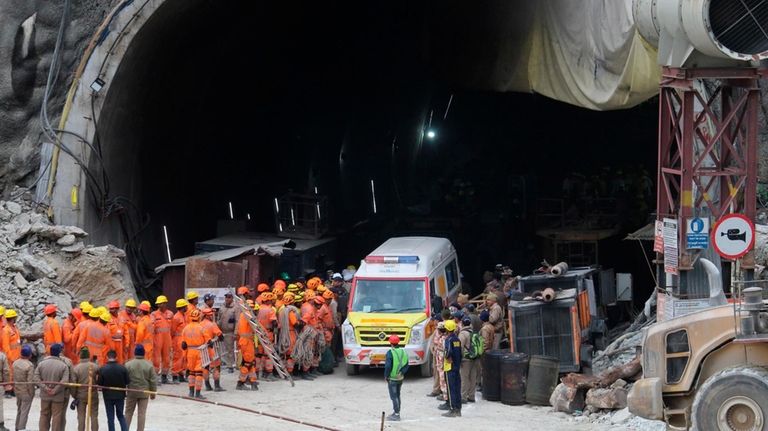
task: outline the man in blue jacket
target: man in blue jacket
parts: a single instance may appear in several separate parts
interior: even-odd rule
[[[461,383],[460,370],[462,358],[461,342],[456,334],[457,325],[454,320],[447,320],[445,323],[445,329],[448,335],[445,341],[445,357],[443,370],[445,373],[448,390],[448,402],[437,407],[442,410],[450,410],[442,416],[449,417],[461,417]]]
[[[391,421],[400,421],[400,410],[401,402],[400,400],[401,388],[404,377],[409,368],[407,351],[399,347],[400,340],[397,335],[390,335],[389,340],[391,348],[386,354],[385,371],[385,379],[388,383],[389,394],[393,404],[393,413],[387,419]]]

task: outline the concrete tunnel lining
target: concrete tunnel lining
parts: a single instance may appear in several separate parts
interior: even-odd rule
[[[174,198],[169,196],[195,184],[193,168],[188,172],[178,172],[173,176],[160,176],[158,159],[173,156],[176,169],[185,161],[198,163],[195,153],[211,149],[185,146],[202,143],[185,139],[184,133],[196,133],[197,127],[214,121],[215,113],[194,105],[205,102],[205,97],[191,97],[195,93],[215,94],[226,82],[218,81],[201,84],[199,76],[223,76],[214,72],[222,65],[206,50],[212,47],[201,42],[215,34],[223,45],[231,42],[231,29],[223,20],[212,26],[211,21],[225,14],[212,15],[209,2],[199,1],[166,0],[133,3],[115,19],[105,40],[96,48],[85,69],[66,128],[82,135],[92,142],[102,142],[104,167],[110,176],[110,191],[142,207],[163,205],[157,200]],[[103,218],[90,206],[89,185],[79,167],[67,155],[62,155],[53,196],[54,214],[58,223],[81,225],[91,234],[90,242],[125,245],[122,231],[115,217]],[[188,115],[189,129],[160,130],[155,127],[160,118],[170,112],[177,117]],[[175,201],[173,207],[180,207],[175,219],[183,218],[184,212],[196,211],[190,202]],[[78,154],[85,154],[85,147],[66,136],[64,142]],[[163,262],[162,248],[155,247],[147,251],[154,262]],[[78,185],[79,207],[73,209],[70,200],[72,185]],[[106,84],[97,94],[89,86],[98,77]],[[205,47],[193,58],[182,54],[189,54],[189,44]],[[98,171],[101,164],[95,156],[86,163],[91,170]],[[158,84],[146,85],[150,78],[155,83],[164,81],[170,83],[159,93]],[[221,152],[226,150],[219,142],[209,144]],[[196,232],[185,226],[187,236]],[[93,123],[92,118],[98,119],[97,128]],[[163,156],[151,157],[152,152]],[[165,188],[159,188],[161,179]]]

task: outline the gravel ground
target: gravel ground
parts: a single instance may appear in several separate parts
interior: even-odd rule
[[[343,430],[379,430],[381,412],[391,413],[391,405],[381,370],[369,370],[356,377],[347,377],[340,366],[333,374],[310,382],[298,380],[293,388],[285,381],[263,382],[258,392],[235,391],[235,374],[223,373],[223,385],[228,391],[221,393],[206,393],[208,400],[232,404]],[[567,414],[551,412],[548,407],[520,406],[507,406],[497,402],[482,401],[478,393],[478,402],[464,406],[461,418],[443,418],[437,409],[438,401],[425,396],[431,389],[431,379],[420,378],[411,373],[407,378],[402,391],[402,421],[398,423],[385,423],[386,430],[443,430],[447,427],[459,426],[464,429],[483,430],[511,426],[517,428],[541,431],[584,430],[636,430],[636,427],[577,421]],[[165,397],[159,397],[148,405],[147,431],[238,430],[253,426],[258,430],[278,431],[311,430],[315,428],[218,406]],[[16,410],[14,399],[4,401],[6,427],[13,429]],[[36,398],[31,411],[27,429],[38,429],[39,402]],[[187,387],[179,385],[162,385],[159,391],[182,395],[187,394]],[[67,409],[67,429],[76,429],[76,413]],[[106,416],[101,403],[100,408],[100,429],[106,429]],[[130,429],[136,429],[135,421]]]

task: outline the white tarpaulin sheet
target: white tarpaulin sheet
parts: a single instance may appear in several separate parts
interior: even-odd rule
[[[463,75],[458,77],[473,86],[498,91],[535,92],[560,101],[594,110],[605,110],[629,108],[657,95],[660,77],[656,50],[642,39],[636,29],[632,12],[632,0],[506,0],[479,4],[449,2],[450,10],[439,17],[445,32],[439,37],[444,57],[462,59]]]

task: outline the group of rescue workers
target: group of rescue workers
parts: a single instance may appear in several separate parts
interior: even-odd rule
[[[268,356],[269,352],[255,332],[253,320],[257,320],[274,351],[280,358],[286,372],[310,381],[322,374],[318,369],[324,353],[336,361],[339,341],[338,330],[343,314],[338,301],[346,301],[350,287],[341,274],[334,273],[325,281],[318,277],[290,282],[279,278],[271,286],[263,282],[254,287],[242,286],[236,290],[237,304],[230,291],[226,292],[223,304],[214,309],[215,296],[209,293],[201,297],[192,290],[175,303],[175,312],[169,310],[169,299],[163,295],[157,296],[154,311],[149,301],[126,300],[122,305],[116,300],[109,302],[106,307],[97,307],[86,301],[81,302],[61,323],[57,318],[59,311],[55,304],[45,306],[42,339],[46,354],[37,364],[42,365],[49,356],[65,365],[70,381],[75,382],[75,368],[82,362],[102,367],[106,364],[122,364],[134,358],[138,350],[154,370],[154,379],[160,384],[188,383],[190,397],[204,399],[202,388],[215,392],[224,391],[220,383],[222,365],[232,373],[239,368],[237,390],[258,390],[259,379],[273,381],[274,361]],[[15,310],[0,308],[0,381],[16,383],[17,404],[23,397],[31,405],[31,398],[27,397],[29,385],[21,384],[19,364],[25,369],[35,369],[31,362],[34,346],[22,344],[22,336],[16,325],[18,315]],[[30,408],[19,405],[19,412],[24,418],[17,417],[16,429],[23,429]],[[54,429],[61,429],[48,411],[46,419],[41,411],[41,424],[45,419]],[[254,313],[246,313],[238,303],[247,305]],[[14,394],[14,385],[7,385],[8,394]],[[41,383],[47,378],[34,376]],[[88,385],[88,379],[77,383]],[[0,421],[0,431],[6,430]],[[82,431],[85,426],[84,422],[78,428]]]

